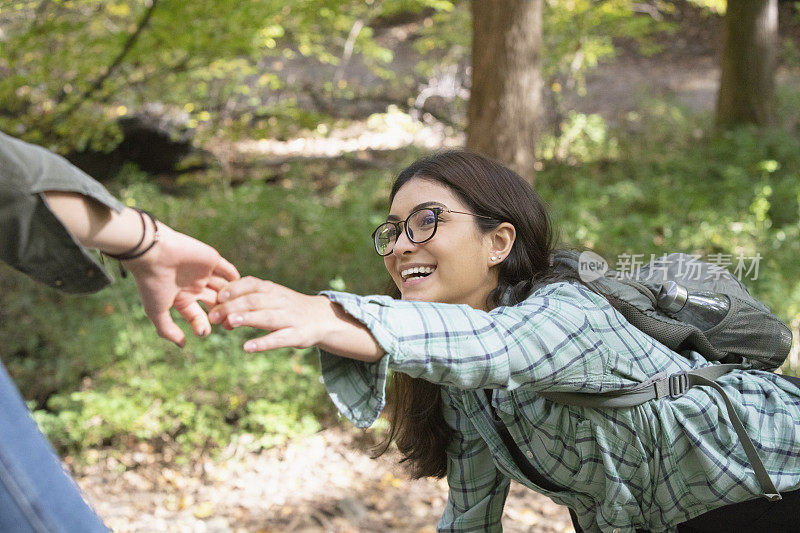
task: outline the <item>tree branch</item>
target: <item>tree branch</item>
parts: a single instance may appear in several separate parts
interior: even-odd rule
[[[100,90],[106,81],[119,67],[125,58],[135,45],[139,37],[148,24],[158,3],[158,0],[151,0],[150,5],[145,12],[139,22],[134,32],[129,35],[121,50],[104,72],[60,115],[62,119],[67,117],[73,113],[79,106],[90,98],[95,93]]]

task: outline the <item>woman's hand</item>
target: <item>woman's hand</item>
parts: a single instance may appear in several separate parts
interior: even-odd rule
[[[244,349],[248,352],[256,352],[286,347],[305,348],[317,345],[326,350],[343,356],[366,361],[376,361],[385,353],[364,326],[344,312],[340,305],[332,303],[326,296],[311,296],[302,294],[280,285],[253,277],[246,277],[220,288],[217,298],[218,305],[209,311],[209,320],[230,329],[245,326],[267,330],[273,333],[245,342]]]
[[[217,290],[228,282],[240,278],[236,268],[210,246],[170,228],[162,223],[158,223],[159,239],[151,249],[138,258],[123,262],[135,279],[144,309],[160,336],[181,346],[185,345],[185,335],[171,317],[169,308],[175,308],[191,326],[194,333],[200,337],[211,332],[211,327],[206,314],[198,302],[215,305]],[[156,230],[152,222],[148,223],[135,210],[127,208],[118,213],[99,203],[78,193],[47,190],[45,194],[49,208],[81,244],[111,254],[133,251],[154,241]]]
[[[159,335],[181,346],[185,345],[185,335],[172,319],[169,310],[174,307],[190,325],[195,335],[204,336],[211,332],[211,327],[205,312],[197,302],[203,302],[210,306],[217,302],[217,290],[229,282],[240,278],[237,269],[210,246],[159,223],[160,241],[149,251],[141,257],[124,263],[135,279],[145,312],[155,326]]]

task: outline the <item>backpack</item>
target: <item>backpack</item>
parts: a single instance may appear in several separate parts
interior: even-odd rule
[[[734,429],[744,449],[766,498],[775,502],[781,498],[724,390],[715,379],[731,371],[750,369],[774,370],[784,362],[790,350],[792,339],[791,330],[768,310],[765,305],[751,296],[739,280],[723,268],[686,254],[674,253],[654,260],[628,275],[609,270],[604,260],[596,253],[559,250],[552,255],[551,264],[556,271],[581,280],[591,289],[604,295],[629,322],[640,330],[676,352],[695,351],[716,364],[670,375],[660,373],[632,388],[602,393],[543,392],[538,394],[556,403],[594,408],[637,406],[652,399],[681,396],[691,387],[699,385],[710,386],[721,394]],[[682,321],[659,308],[658,299],[661,289],[671,282],[676,283],[690,292],[705,291],[725,295],[729,302],[728,311],[717,324],[706,331],[697,326],[700,317],[685,313]],[[496,414],[492,413],[493,422],[518,467],[537,484],[549,490],[556,489],[525,458]]]
[[[555,252],[551,260],[555,270],[578,276],[590,288],[606,296],[622,315],[634,326],[677,353],[689,350],[698,352],[709,361],[738,364],[764,370],[774,370],[784,362],[791,348],[792,336],[791,330],[768,310],[763,303],[751,296],[744,285],[726,269],[682,253],[673,253],[654,260],[628,275],[602,268],[606,261],[593,252],[580,253],[568,249]],[[690,292],[707,291],[728,296],[730,306],[726,316],[715,326],[705,332],[696,326],[700,318],[675,319],[657,305],[657,297],[667,282],[675,282]]]

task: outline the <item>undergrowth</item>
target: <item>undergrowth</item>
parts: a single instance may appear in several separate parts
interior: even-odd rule
[[[218,449],[245,433],[254,446],[272,446],[292,436],[312,432],[336,417],[320,381],[315,350],[282,350],[260,354],[245,354],[240,346],[257,331],[215,331],[205,340],[192,339],[182,351],[157,337],[138,304],[132,280],[121,280],[102,292],[86,297],[67,296],[41,287],[5,266],[0,269],[3,305],[0,309],[0,345],[5,363],[35,410],[36,419],[61,452],[78,452],[96,446],[127,446],[139,441],[176,448],[188,455],[199,449]],[[746,128],[716,134],[709,118],[663,102],[651,102],[613,128],[597,117],[570,115],[562,129],[571,139],[543,139],[544,167],[537,173],[537,190],[550,203],[564,243],[594,249],[614,266],[621,257],[637,256],[643,261],[668,252],[681,251],[720,261],[746,259],[750,271],[741,273],[746,286],[784,320],[797,324],[800,313],[800,154],[796,113],[789,104],[797,94],[784,94],[780,116],[791,118],[780,127],[764,130]],[[393,175],[421,153],[411,150],[386,155],[388,168],[366,168],[343,161],[291,163],[278,178],[265,174],[233,187],[217,173],[193,176],[172,184],[167,193],[148,177],[130,167],[110,188],[129,205],[146,206],[169,225],[212,244],[239,267],[242,273],[267,278],[307,293],[331,287],[358,293],[382,292],[387,280],[381,259],[371,251],[370,233],[386,214],[386,198]]]

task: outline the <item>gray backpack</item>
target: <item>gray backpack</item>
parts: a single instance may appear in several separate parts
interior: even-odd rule
[[[636,406],[650,400],[668,396],[674,398],[682,395],[690,388],[697,385],[709,386],[721,393],[731,421],[766,497],[773,501],[781,498],[724,390],[713,380],[733,370],[757,369],[774,370],[783,363],[789,353],[792,337],[790,329],[772,314],[764,304],[752,297],[738,279],[720,266],[704,262],[685,254],[670,254],[645,265],[631,275],[623,275],[603,267],[596,259],[603,259],[591,252],[560,250],[553,255],[552,264],[556,270],[578,277],[591,288],[605,295],[618,311],[634,326],[676,352],[695,351],[717,364],[671,375],[659,374],[633,388],[605,393],[570,393],[554,392],[540,393],[546,398],[557,403],[595,408]],[[684,311],[680,320],[659,307],[659,297],[667,286],[674,288],[676,284],[689,292],[706,291],[724,295],[729,303],[727,311],[717,324],[706,331],[697,326],[702,317]]]
[[[555,269],[578,275],[591,288],[605,295],[631,324],[676,352],[691,350],[701,353],[708,361],[744,364],[756,369],[774,370],[784,362],[790,350],[792,338],[791,330],[768,310],[765,305],[750,295],[742,283],[727,270],[717,265],[701,261],[687,254],[673,253],[657,259],[643,266],[631,275],[618,273],[612,270],[601,271],[592,268],[587,262],[600,257],[590,252],[580,253],[568,250],[560,250],[554,254],[552,261]],[[681,319],[676,319],[658,305],[657,299],[663,288],[673,281],[690,292],[707,291],[726,296],[730,303],[728,312],[717,325],[705,331],[700,328],[701,316],[684,313]]]

